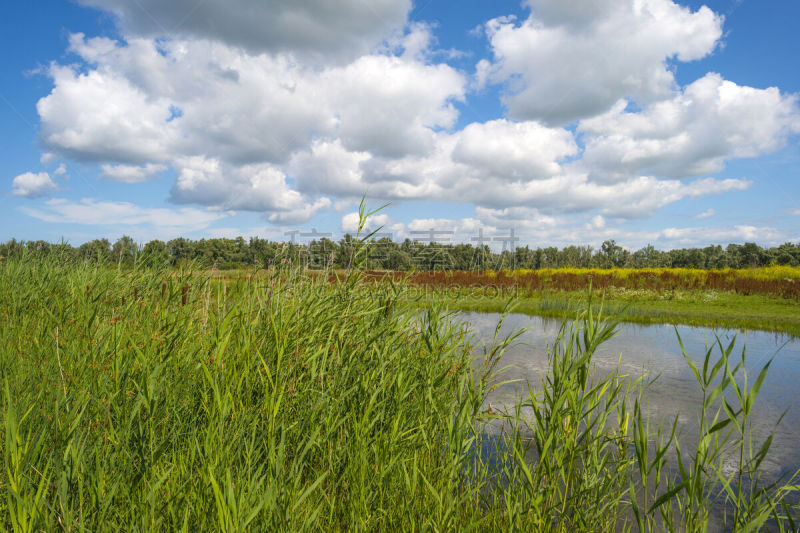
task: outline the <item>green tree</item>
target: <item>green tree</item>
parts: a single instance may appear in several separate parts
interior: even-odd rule
[[[132,265],[139,247],[130,236],[124,235],[114,243],[112,247],[112,258],[120,265]]]
[[[600,251],[598,252],[600,265],[603,268],[623,267],[626,262],[629,253],[620,246],[616,244],[616,240],[607,240],[602,243]]]
[[[96,239],[83,244],[79,247],[79,257],[84,260],[93,261],[100,263],[112,261],[113,256],[111,249],[111,244],[107,239],[103,238],[104,239]]]
[[[141,251],[144,263],[149,266],[159,266],[167,264],[170,259],[167,245],[162,241],[156,239],[145,244]]]

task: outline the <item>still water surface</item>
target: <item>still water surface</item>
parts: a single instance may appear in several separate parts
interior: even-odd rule
[[[645,402],[649,407],[651,420],[673,419],[677,413],[681,444],[696,446],[697,437],[698,410],[702,400],[700,387],[683,357],[676,333],[680,334],[687,353],[702,370],[702,360],[708,347],[716,342],[716,334],[726,346],[735,335],[736,344],[731,357],[732,365],[740,360],[742,349],[746,347],[746,367],[751,385],[766,361],[773,360],[754,409],[754,435],[759,442],[773,430],[775,435],[770,454],[762,467],[769,477],[800,469],[800,339],[767,332],[700,328],[685,326],[620,324],[618,334],[599,348],[593,359],[598,376],[607,375],[618,367],[631,378],[660,376],[645,392]],[[557,336],[561,323],[557,320],[519,314],[507,315],[500,331],[501,337],[520,329],[527,328],[514,345],[508,348],[502,358],[499,367],[506,367],[501,378],[523,382],[506,384],[493,391],[486,401],[496,408],[502,405],[511,405],[522,395],[527,393],[527,379],[536,391],[541,388],[541,378],[548,369],[548,346]],[[457,316],[469,325],[475,336],[477,363],[484,347],[491,344],[500,315],[495,313],[461,313]],[[718,360],[719,348],[712,355],[712,361]],[[785,416],[776,428],[776,422],[786,410]]]

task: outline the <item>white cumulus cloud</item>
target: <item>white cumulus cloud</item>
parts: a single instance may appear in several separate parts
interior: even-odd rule
[[[101,177],[131,183],[146,180],[170,165],[178,176],[171,195],[172,201],[262,212],[269,220],[287,222],[310,216],[332,205],[329,199],[317,196],[329,189],[342,193],[340,187],[319,185],[320,160],[304,160],[303,153],[311,141],[313,151],[330,158],[347,151],[366,151],[377,156],[398,157],[429,152],[436,142],[435,129],[453,127],[458,115],[452,102],[464,98],[467,78],[446,64],[429,64],[422,57],[367,54],[347,64],[315,69],[282,55],[254,54],[220,42],[189,40],[157,41],[133,37],[124,42],[73,34],[69,48],[85,62],[85,67],[53,65],[48,69],[55,85],[51,93],[37,103],[42,125],[41,137],[48,150],[83,161],[104,162]],[[296,191],[285,177],[291,159],[300,170]],[[362,187],[349,192],[358,196],[365,192]]]
[[[678,245],[687,247],[708,243],[753,242],[774,245],[784,238],[783,234],[775,228],[749,225],[737,225],[732,227],[700,227],[678,228],[666,228],[660,232],[660,239],[669,242],[674,246]]]
[[[721,36],[723,19],[705,6],[694,12],[669,0],[586,0],[567,2],[560,0],[529,0],[525,3],[531,10],[530,16],[520,23],[508,16],[494,19],[485,24],[494,56],[491,68],[486,62],[478,65],[478,81],[489,79],[495,82],[509,82],[509,88],[504,100],[512,118],[564,123],[603,112],[621,98],[630,97],[642,103],[668,96],[675,86],[674,76],[667,64],[667,60],[692,61],[711,53]]]
[[[431,128],[453,126],[458,116],[452,101],[464,99],[466,84],[465,77],[445,64],[431,65],[401,57],[371,55],[362,57],[345,67],[332,69],[323,74],[319,82],[328,89],[332,106],[339,120],[337,133],[344,146],[353,151],[368,150],[377,155],[393,157],[429,152],[434,142],[434,133]]]
[[[713,208],[710,208],[693,217],[700,220],[705,219],[712,217],[716,214],[716,212]]]
[[[638,112],[625,111],[627,102],[621,99],[608,113],[581,122],[578,129],[583,133],[586,147],[581,163],[594,175],[605,180],[616,180],[642,173],[653,173],[660,176],[680,178],[714,173],[722,169],[725,161],[734,158],[753,157],[776,150],[784,145],[789,135],[800,132],[800,112],[795,95],[782,95],[777,88],[759,89],[736,85],[713,72],[691,84],[673,98],[657,102]]]
[[[26,172],[15,177],[12,182],[12,195],[27,198],[35,198],[45,196],[53,190],[57,189],[57,185],[51,178],[47,172],[36,173]]]
[[[514,122],[502,119],[481,123],[472,123],[457,135],[458,139],[452,154],[453,161],[481,169],[489,175],[509,181],[526,181],[545,178],[559,174],[561,170],[559,162],[578,153],[578,148],[571,133],[563,129],[548,128],[536,122]]]
[[[404,25],[411,7],[411,0],[340,0],[333,2],[326,0],[171,0],[166,2],[159,0],[80,0],[81,3],[108,11],[115,15],[119,25],[126,34],[153,37],[177,35],[205,40],[216,40],[257,53],[264,52],[288,52],[301,56],[342,60],[364,54],[381,42],[386,36]]]
[[[128,202],[105,201],[88,198],[77,202],[61,199],[47,200],[43,206],[38,208],[24,207],[20,209],[30,216],[48,222],[62,224],[78,224],[102,226],[136,226],[143,225],[163,231],[176,232],[192,231],[208,227],[211,223],[229,215],[223,212],[186,208],[171,209],[163,208],[147,208]]]
[[[334,196],[362,194],[366,190],[371,196],[393,200],[437,200],[451,202],[471,203],[481,207],[500,209],[513,206],[527,206],[551,213],[599,210],[605,215],[632,218],[648,217],[663,206],[683,199],[746,189],[753,184],[749,180],[704,178],[684,183],[680,180],[641,176],[611,183],[593,180],[586,172],[569,171],[557,162],[576,151],[566,130],[503,122],[503,129],[510,131],[529,129],[535,133],[530,141],[522,134],[503,136],[495,124],[489,126],[474,124],[459,132],[437,134],[435,147],[430,155],[388,159],[376,157],[367,152],[350,153],[340,145],[316,145],[312,151],[296,157],[292,171],[301,190],[316,191]],[[466,135],[471,150],[458,152]],[[524,150],[527,142],[532,142],[530,151]],[[544,139],[540,147],[532,144]]]
[[[365,228],[361,231],[368,230],[367,233],[381,228],[381,233],[388,231],[390,226],[392,226],[390,217],[386,214],[375,214],[370,216],[366,222]],[[358,230],[360,220],[358,212],[352,212],[343,216],[341,220],[341,230],[346,233],[355,234]]]
[[[116,181],[124,183],[134,184],[139,183],[153,179],[166,170],[168,166],[161,164],[154,164],[150,163],[142,166],[132,165],[121,165],[103,164],[101,167],[102,172],[100,176],[103,179]]]
[[[702,58],[715,50],[722,35],[722,18],[705,7],[693,11],[670,0],[525,1],[531,15],[523,21],[501,16],[484,25],[493,57],[477,61],[474,79],[444,61],[431,24],[406,22],[410,0],[347,1],[324,4],[318,0],[259,2],[248,0],[194,2],[145,0],[137,6],[121,0],[80,0],[115,14],[122,30],[120,39],[71,34],[68,61],[46,68],[54,89],[37,103],[44,162],[61,157],[100,165],[100,178],[136,184],[171,169],[176,177],[168,198],[173,204],[203,206],[213,211],[253,211],[274,224],[300,224],[331,208],[346,214],[363,195],[382,200],[451,202],[474,205],[489,227],[500,227],[503,220],[516,220],[543,239],[566,217],[581,218],[569,227],[606,236],[615,230],[610,220],[648,217],[664,206],[684,199],[744,190],[754,184],[750,179],[714,179],[729,159],[760,156],[783,147],[800,128],[797,98],[777,90],[740,86],[712,73],[684,87],[676,86],[674,63]],[[458,112],[482,86],[502,83],[507,113],[468,123]],[[352,212],[341,225],[352,228]]]
[[[76,159],[91,161],[113,161],[129,163],[167,160],[170,146],[176,141],[175,125],[168,122],[171,113],[169,99],[148,94],[121,74],[115,72],[94,70],[84,73],[70,67],[54,66],[49,69],[55,86],[52,92],[36,104],[42,125],[40,135],[45,144],[53,150]]]
[[[178,204],[192,203],[233,210],[245,210],[270,213],[269,218],[273,222],[293,223],[310,219],[317,212],[327,208],[332,204],[328,198],[320,198],[314,201],[308,199],[288,186],[285,174],[279,169],[269,164],[255,164],[238,167],[227,165],[218,159],[201,156],[192,156],[177,160],[174,165],[178,175],[171,192],[171,199]]]

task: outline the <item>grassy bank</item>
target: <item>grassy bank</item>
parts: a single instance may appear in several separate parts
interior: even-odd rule
[[[0,417],[0,529],[15,531],[158,531],[563,531],[656,530],[666,525],[681,531],[702,530],[722,502],[728,510],[723,522],[727,528],[793,527],[792,487],[763,480],[757,473],[770,445],[748,441],[749,413],[764,374],[742,387],[732,345],[724,347],[695,374],[708,399],[696,408],[702,446],[687,455],[676,448],[677,438],[643,416],[629,379],[618,375],[594,379],[591,358],[598,345],[614,334],[614,327],[586,313],[554,343],[550,374],[508,413],[485,413],[483,403],[508,339],[496,339],[483,372],[473,373],[468,332],[434,302],[423,312],[406,312],[407,288],[387,283],[365,283],[355,270],[334,283],[289,269],[230,280],[214,280],[205,272],[105,268],[61,261],[15,260],[0,264]],[[673,453],[681,462],[681,475],[667,474],[666,457]],[[499,423],[506,431],[489,438],[486,422]],[[714,401],[726,394],[731,404]]]
[[[433,287],[493,287],[501,289],[516,289],[529,292],[554,291],[562,292],[581,291],[591,287],[601,290],[645,291],[661,295],[670,295],[678,291],[728,292],[743,295],[762,295],[790,299],[800,302],[800,267],[773,266],[745,269],[638,268],[581,269],[573,268],[529,270],[525,269],[494,271],[435,271],[408,273],[398,272],[394,273],[370,272],[371,277],[380,278],[388,275],[404,279],[412,284]]]
[[[644,324],[681,324],[717,328],[764,330],[800,336],[800,302],[790,299],[760,295],[745,295],[723,291],[679,290],[665,294],[652,291],[619,289],[593,290],[596,309],[602,300],[607,315],[621,321]],[[488,312],[500,312],[513,297],[510,311],[561,319],[573,316],[579,310],[586,307],[588,291],[545,291],[532,293],[514,290],[487,290],[483,288],[421,288],[407,295],[406,301],[410,306],[425,307],[435,302],[452,310]]]
[[[362,275],[362,281],[377,283],[400,283],[410,288],[403,296],[404,304],[419,308],[440,305],[450,310],[492,312],[502,311],[513,296],[511,311],[560,319],[569,318],[586,306],[588,291],[592,287],[594,302],[604,301],[604,309],[610,318],[641,324],[679,324],[716,328],[764,330],[800,336],[800,267],[775,266],[749,269],[719,269],[715,270],[654,268],[632,269],[544,269],[538,270],[405,272],[367,271]],[[346,271],[326,272],[309,270],[307,276],[326,278],[333,284],[347,276]],[[227,280],[245,279],[253,274],[247,271],[212,273],[215,278]]]
[[[416,288],[407,299],[408,304],[423,307],[434,301],[454,310],[496,312],[504,308],[510,297],[515,296],[512,311],[562,319],[572,316],[586,305],[588,290],[592,288],[594,301],[604,301],[606,311],[611,317],[624,321],[644,324],[661,323],[724,328],[766,330],[800,336],[800,267],[774,266],[748,269],[718,269],[714,270],[651,268],[576,269],[572,268],[530,270],[426,272],[406,273],[369,272],[368,279],[402,281]]]

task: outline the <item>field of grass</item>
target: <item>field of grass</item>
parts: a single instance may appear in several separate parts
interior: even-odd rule
[[[368,279],[403,281],[415,289],[406,294],[406,302],[417,307],[424,307],[436,302],[452,310],[498,312],[513,298],[512,311],[557,318],[570,317],[585,306],[590,286],[595,302],[603,301],[606,313],[611,317],[634,323],[664,323],[721,328],[766,330],[800,336],[800,269],[791,267],[768,267],[748,270],[637,269],[566,269],[530,271],[442,272],[396,273],[368,272]]]
[[[641,290],[661,294],[669,294],[679,291],[706,291],[729,292],[742,295],[761,295],[783,298],[800,302],[800,267],[774,266],[749,269],[724,269],[714,270],[653,268],[631,269],[618,268],[604,269],[579,269],[573,268],[528,270],[480,271],[438,271],[394,274],[395,277],[403,277],[413,284],[431,286],[444,286],[516,288],[529,292],[553,291],[564,292],[587,290],[590,286],[596,289],[616,289]],[[373,272],[372,277],[379,277],[386,274]]]
[[[800,336],[800,302],[760,295],[745,296],[733,293],[713,291],[677,291],[668,295],[639,290],[608,289],[592,291],[596,309],[602,303],[607,316],[627,322],[643,324],[681,324],[714,328],[761,330]],[[512,290],[488,291],[484,289],[430,288],[410,291],[405,301],[412,306],[425,308],[435,302],[451,310],[489,312],[500,312],[513,299],[509,309],[515,312],[561,319],[573,316],[577,311],[586,307],[588,291],[577,291],[529,293]]]
[[[704,530],[713,511],[725,503],[725,528],[795,528],[794,479],[772,484],[757,474],[770,444],[748,441],[749,415],[764,374],[743,384],[732,344],[709,351],[702,369],[692,367],[707,400],[696,408],[702,445],[686,456],[673,433],[644,417],[630,380],[617,374],[600,380],[592,374],[592,353],[615,329],[588,312],[563,331],[551,355],[551,373],[508,413],[486,413],[482,405],[509,338],[497,339],[481,372],[473,372],[469,333],[435,302],[424,311],[409,310],[404,284],[366,283],[355,269],[333,283],[288,269],[229,280],[213,279],[208,273],[136,268],[127,270],[24,258],[0,263],[0,426],[0,529],[12,531],[246,531],[517,531]],[[680,460],[681,474],[667,474],[667,456]],[[487,435],[484,424],[491,422],[505,428],[498,437]],[[737,469],[722,469],[733,456]]]

